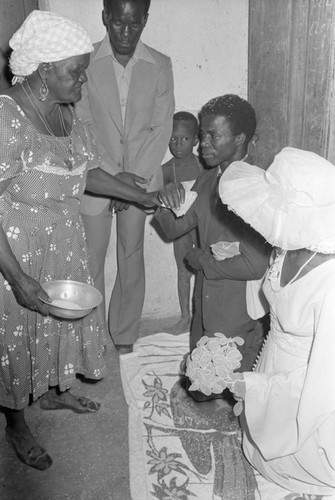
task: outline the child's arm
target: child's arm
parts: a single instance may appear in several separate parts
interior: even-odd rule
[[[175,180],[173,176],[173,171],[169,161],[167,163],[162,166],[163,179],[164,185],[175,182]]]

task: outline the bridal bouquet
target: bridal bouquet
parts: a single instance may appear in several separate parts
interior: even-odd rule
[[[227,338],[223,333],[215,333],[213,337],[204,336],[197,342],[197,346],[188,357],[186,364],[186,374],[192,383],[188,390],[198,390],[208,396],[213,393],[220,394],[228,385],[232,380],[230,375],[233,371],[241,366],[242,355],[237,348],[237,345],[241,346],[245,341],[239,337]]]

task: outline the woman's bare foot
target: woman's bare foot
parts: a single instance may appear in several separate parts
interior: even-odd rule
[[[44,470],[48,468],[52,465],[52,460],[45,449],[41,447],[31,433],[29,428],[24,429],[21,427],[19,432],[8,426],[7,426],[5,431],[6,433],[6,438],[8,442],[13,448],[19,459],[24,463],[29,466],[40,470]]]
[[[60,409],[69,409],[75,412],[80,413],[90,413],[98,411],[100,408],[100,403],[93,401],[83,396],[77,396],[73,394],[68,391],[60,392],[55,388],[52,388],[40,398],[40,407],[43,409],[53,410]]]
[[[40,470],[44,470],[51,466],[52,460],[44,448],[40,446],[33,436],[25,420],[25,409],[18,410],[5,407],[1,407],[5,415],[7,425],[5,431],[7,441],[13,448],[16,454],[21,461],[27,465]]]

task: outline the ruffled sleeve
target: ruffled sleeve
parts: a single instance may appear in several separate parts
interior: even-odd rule
[[[308,364],[294,370],[270,374],[262,373],[244,373],[246,385],[245,415],[250,438],[266,460],[272,459],[296,453],[310,437],[318,433],[318,440],[327,441],[322,438],[322,425],[331,415],[335,415],[335,391],[333,386],[335,379],[335,364],[334,360],[335,346],[335,284],[328,287],[324,294],[316,300],[314,308],[314,336]]]

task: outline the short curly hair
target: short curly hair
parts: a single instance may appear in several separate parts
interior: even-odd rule
[[[121,0],[121,1],[122,3],[130,2],[135,4],[142,3],[143,3],[145,11],[145,15],[147,15],[150,7],[151,1],[152,0]],[[103,4],[104,10],[108,13],[109,13],[114,2],[119,1],[120,1],[120,0],[103,0]]]
[[[192,113],[184,111],[180,111],[180,112],[175,113],[173,117],[173,124],[180,122],[186,122],[191,128],[194,135],[197,135],[199,126],[197,118],[192,114]]]
[[[257,124],[255,111],[249,102],[234,94],[227,94],[225,95],[216,97],[207,102],[201,109],[199,115],[200,121],[203,116],[213,115],[216,116],[224,116],[229,123],[232,132],[235,136],[243,132],[246,136],[246,142],[249,143],[251,141],[255,134]]]

